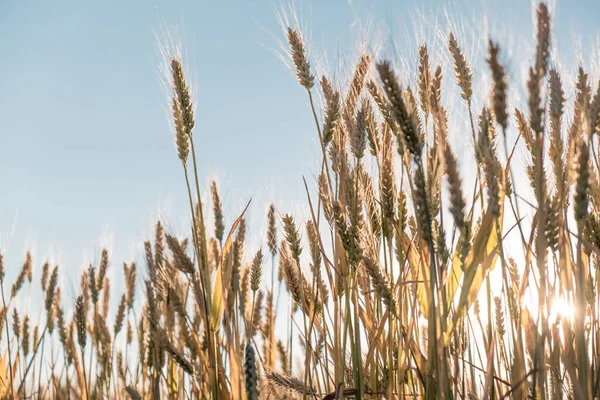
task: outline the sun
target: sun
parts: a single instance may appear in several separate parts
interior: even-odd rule
[[[552,301],[549,315],[548,320],[551,323],[559,322],[562,320],[566,320],[572,323],[576,311],[572,301],[566,298],[561,296],[556,296]]]

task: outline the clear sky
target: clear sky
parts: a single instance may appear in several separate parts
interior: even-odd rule
[[[231,223],[249,197],[255,198],[248,218],[255,243],[264,235],[264,210],[271,199],[286,213],[306,207],[302,175],[311,180],[318,163],[316,135],[304,92],[281,60],[271,50],[284,38],[276,17],[282,5],[272,0],[189,1],[157,0],[50,1],[0,0],[0,234],[0,250],[6,251],[10,269],[18,269],[25,249],[33,248],[36,271],[48,255],[61,264],[63,271],[78,272],[86,259],[98,260],[102,244],[110,244],[116,263],[142,258],[138,246],[149,236],[151,226],[160,214],[177,233],[183,233],[188,212],[184,181],[167,120],[167,104],[159,72],[161,60],[157,38],[164,38],[162,25],[182,40],[198,100],[195,133],[199,165],[205,192],[209,179],[216,178],[220,184],[227,223]],[[308,28],[313,49],[327,49],[329,63],[351,63],[366,22],[371,21],[371,33],[392,37],[401,53],[405,43],[418,41],[411,29],[417,10],[430,21],[441,18],[446,8],[467,27],[481,27],[487,15],[492,32],[502,32],[516,42],[531,41],[532,17],[530,0],[483,1],[457,0],[446,6],[440,1],[378,0],[374,1],[308,0],[296,2],[303,26]],[[559,47],[572,55],[573,32],[587,39],[598,32],[600,0],[559,1],[553,4]],[[427,27],[422,34],[432,37]]]

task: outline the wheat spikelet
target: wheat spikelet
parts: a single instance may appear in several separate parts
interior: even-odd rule
[[[322,77],[321,82],[322,91],[323,91],[325,99],[324,115],[324,119],[322,135],[323,146],[326,147],[332,140],[335,131],[338,127],[341,118],[340,101],[340,96],[339,92],[333,90],[333,89],[326,77]]]
[[[450,212],[459,231],[463,230],[465,223],[465,214],[464,216],[465,203],[462,192],[462,182],[459,173],[455,156],[449,144],[447,142],[444,148],[445,169],[448,179],[450,198]]]
[[[267,236],[269,249],[273,257],[277,254],[277,232],[275,214],[275,208],[274,204],[269,205],[268,218],[268,229]]]
[[[545,3],[540,3],[537,12],[537,23],[538,21],[537,40],[535,70],[536,75],[540,78],[546,75],[548,61],[550,42],[550,20],[548,8]]]
[[[20,340],[21,334],[21,324],[18,312],[16,308],[13,311],[13,322],[12,326],[14,335],[18,342]]]
[[[426,45],[421,45],[419,49],[418,81],[420,102],[421,108],[426,115],[430,112],[429,108],[431,77],[428,50]]]
[[[183,68],[180,60],[173,58],[170,63],[171,69],[173,88],[181,115],[181,122],[183,126],[183,130],[186,136],[191,137],[195,123],[194,118],[194,113],[192,101],[189,93],[189,89],[185,79]]]
[[[58,266],[55,266],[51,275],[50,279],[46,293],[45,305],[45,309],[47,313],[47,326],[50,333],[53,329],[53,309],[55,301],[55,296],[57,288],[58,282]]]
[[[287,32],[287,37],[291,50],[292,60],[296,68],[296,72],[299,83],[309,91],[314,86],[314,77],[310,71],[310,65],[307,59],[304,43],[299,32],[288,27]]]
[[[101,259],[100,264],[98,270],[97,282],[96,284],[98,292],[102,292],[104,282],[109,262],[108,257],[108,251],[105,249],[103,249],[101,255]]]
[[[456,39],[452,33],[449,34],[448,46],[454,62],[454,66],[457,82],[462,91],[461,97],[468,102],[471,102],[472,92],[472,76],[471,69]]]
[[[523,113],[519,110],[515,108],[515,115],[517,122],[517,128],[521,137],[522,137],[530,153],[533,151],[533,134]]]
[[[86,347],[86,341],[87,337],[86,330],[86,310],[84,306],[83,295],[78,295],[75,305],[75,317],[77,328],[77,336],[79,345],[82,349]]]
[[[214,180],[211,185],[211,191],[213,207],[213,211],[215,220],[215,236],[220,244],[223,241],[224,229],[222,205],[219,194],[216,182]]]
[[[494,151],[493,144],[490,140],[489,129],[489,115],[485,107],[480,115],[479,132],[477,146],[477,150],[480,154],[480,158],[483,162],[485,177],[488,190],[488,206],[494,216],[497,217],[500,215],[500,206],[499,201],[500,189],[499,185],[500,167],[499,162]]]
[[[558,224],[560,211],[559,202],[556,196],[551,199],[549,198],[546,199],[546,216],[545,225],[544,229],[548,246],[554,251],[558,251],[559,231]]]
[[[294,377],[287,374],[282,374],[275,372],[270,372],[265,375],[270,384],[277,386],[283,389],[293,390],[295,392],[300,395],[304,394],[311,395],[315,395],[316,391],[312,388],[305,388],[304,382],[299,379]]]
[[[27,251],[25,261],[20,272],[19,273],[15,282],[12,286],[11,291],[11,298],[14,298],[21,289],[32,267],[32,260],[31,253]]]
[[[549,74],[550,100],[549,112],[551,125],[549,156],[553,166],[553,170],[556,186],[560,193],[564,193],[565,166],[563,157],[564,149],[561,131],[561,120],[563,113],[563,108],[565,99],[559,74],[555,69],[551,69]]]
[[[302,250],[300,243],[300,235],[292,216],[288,214],[284,215],[282,220],[284,225],[284,231],[286,240],[290,251],[292,256],[299,266],[300,263],[300,257]]]
[[[108,312],[110,307],[110,280],[107,278],[105,278],[104,281],[102,293],[102,308],[103,316],[106,317],[108,316]]]
[[[589,198],[589,180],[590,176],[589,167],[589,149],[588,144],[584,141],[582,141],[577,162],[577,173],[574,202],[574,213],[575,219],[581,230],[588,214]]]
[[[127,300],[127,306],[129,309],[133,308],[133,304],[135,299],[135,293],[136,279],[137,275],[136,270],[137,268],[135,263],[132,263],[128,268],[126,263],[124,266],[125,273]]]
[[[128,386],[124,389],[131,400],[142,400],[142,398],[141,396],[136,389],[130,386]]]
[[[297,269],[294,265],[294,261],[290,257],[289,250],[286,248],[280,250],[280,268],[283,272],[285,280],[286,285],[288,290],[292,296],[293,300],[298,304],[302,305],[302,289],[300,281],[300,277],[298,275]]]
[[[371,61],[371,57],[366,54],[362,54],[354,70],[347,94],[346,95],[342,113],[344,122],[348,131],[352,132],[355,128],[354,116],[361,93],[364,86],[366,75],[369,69]]]
[[[429,92],[430,96],[429,103],[430,110],[433,115],[437,114],[439,112],[441,105],[441,93],[442,75],[442,71],[441,66],[438,66],[431,81],[431,86]],[[411,114],[415,115],[416,107],[412,107],[414,108],[413,112],[410,111],[407,103],[407,110]],[[405,100],[405,105],[407,102],[404,95],[403,97]]]
[[[57,305],[56,310],[58,329],[60,342],[63,347],[65,354],[67,358],[67,362],[70,364],[72,361],[73,356],[71,347],[69,344],[68,334],[69,335],[64,317],[64,312],[62,308]]]
[[[21,349],[24,357],[27,358],[30,348],[30,340],[29,321],[29,317],[30,316],[26,315],[23,320],[21,331],[22,335]]]
[[[41,287],[43,292],[45,292],[47,287],[49,272],[50,266],[49,262],[45,262],[42,267]]]
[[[260,328],[261,327],[263,302],[263,292],[259,290],[256,294],[254,301],[254,307],[252,313],[252,317],[250,333],[250,337],[253,337]]]
[[[245,347],[244,366],[245,383],[246,395],[248,400],[258,400],[259,393],[258,390],[258,371],[257,369],[255,352],[250,342],[247,342]]]
[[[190,375],[194,375],[194,368],[192,364],[183,353],[183,352],[174,345],[169,339],[166,333],[161,330],[157,339],[159,341],[161,346],[182,369],[185,372]]]
[[[362,98],[361,105],[357,112],[354,126],[349,137],[351,150],[355,157],[360,160],[363,156],[366,148],[367,134],[367,127],[369,115],[369,109],[370,105],[368,99]]]
[[[283,343],[279,340],[277,342],[277,348],[279,356],[282,371],[286,373],[289,373],[289,361],[288,354]]]
[[[127,302],[127,298],[126,294],[123,294],[117,310],[117,313],[115,318],[114,329],[113,331],[114,333],[115,338],[120,331],[121,331],[123,324],[125,316],[125,310]]]
[[[380,175],[379,179],[380,185],[379,189],[380,195],[382,225],[382,233],[384,237],[390,238],[393,232],[392,222],[394,219],[395,197],[395,183],[393,159],[393,142],[389,129],[383,136],[382,141]]]
[[[172,236],[168,234],[165,235],[166,241],[167,246],[171,251],[173,255],[174,265],[177,269],[187,274],[194,274],[194,264],[190,257],[186,253],[182,244],[179,240]],[[153,281],[158,283],[158,277]]]
[[[414,176],[414,184],[415,188],[413,197],[414,199],[415,215],[418,222],[419,230],[423,239],[428,243],[432,238],[432,230],[430,210],[431,208],[430,197],[427,191],[427,186],[425,176],[422,168],[416,168]]]
[[[377,106],[378,109],[388,127],[392,130],[394,134],[398,139],[398,145],[401,149],[402,144],[400,128],[398,126],[391,113],[390,106],[377,86],[373,81],[368,81],[366,85],[370,95]],[[404,151],[399,151],[401,155]],[[386,131],[383,128],[382,131]]]
[[[319,273],[321,266],[322,259],[320,250],[319,239],[319,234],[317,229],[312,221],[307,221],[306,226],[307,236],[308,238],[311,257],[312,262],[311,266],[311,270],[315,275]]]
[[[252,262],[251,267],[251,276],[250,280],[251,290],[256,293],[260,285],[262,273],[262,267],[263,257],[262,250],[259,250],[255,255]]]
[[[173,98],[172,103],[172,113],[173,121],[175,132],[175,142],[176,146],[177,154],[184,166],[187,165],[187,161],[189,154],[190,150],[190,146],[189,137],[185,132],[185,128],[183,124],[182,115],[179,103],[176,98]]]
[[[505,71],[498,58],[499,49],[499,45],[494,43],[490,40],[488,45],[489,55],[487,62],[492,74],[493,82],[493,88],[492,103],[495,117],[497,122],[503,129],[507,128],[508,121],[507,106],[507,80]]]
[[[99,297],[99,293],[97,288],[96,275],[95,269],[91,264],[88,269],[88,281],[90,293],[90,297],[94,305],[98,304]]]
[[[409,114],[403,101],[402,92],[390,65],[386,60],[377,64],[377,68],[383,85],[384,91],[390,103],[390,114],[401,129],[404,141],[410,153],[415,156],[421,154],[422,143],[421,136],[418,130],[418,125],[414,115]]]
[[[240,286],[239,299],[240,312],[245,316],[245,309],[248,302],[248,294],[250,286],[250,273],[248,269],[244,268],[241,272]]]
[[[326,219],[331,226],[333,223],[332,196],[332,195],[327,182],[327,178],[325,174],[321,173],[318,178],[319,196],[323,209],[323,213]]]
[[[369,257],[363,257],[362,261],[369,276],[375,290],[381,298],[385,306],[393,313],[395,313],[395,305],[393,298],[389,281],[387,277],[383,275],[381,268],[376,261]]]

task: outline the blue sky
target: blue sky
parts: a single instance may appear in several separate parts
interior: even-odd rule
[[[196,136],[198,159],[205,192],[210,178],[218,179],[229,224],[250,197],[254,198],[249,217],[253,243],[263,238],[264,212],[271,199],[285,212],[306,208],[302,176],[311,180],[318,163],[316,137],[305,95],[293,76],[272,51],[284,37],[276,18],[281,5],[271,0],[192,1],[48,1],[0,0],[0,233],[0,250],[6,251],[10,277],[19,266],[25,249],[32,248],[37,271],[47,256],[60,263],[63,271],[78,272],[86,259],[98,260],[101,246],[110,243],[115,264],[141,258],[138,246],[146,239],[157,216],[162,216],[174,232],[183,233],[188,212],[181,166],[175,152],[167,118],[167,104],[159,72],[161,60],[157,39],[164,39],[164,25],[184,44],[188,68],[197,93]],[[517,48],[520,42],[531,42],[531,1],[511,0],[503,2],[458,0],[446,5],[434,0],[418,1],[379,0],[371,1],[317,0],[296,2],[303,26],[308,28],[313,50],[327,50],[329,64],[353,62],[365,23],[371,21],[371,33],[383,32],[384,40],[392,37],[401,53],[405,43],[418,41],[412,30],[416,9],[430,21],[448,11],[468,27],[480,27],[488,16],[492,31],[511,37]],[[554,34],[560,38],[558,46],[573,58],[572,33],[582,34],[585,44],[597,30],[600,17],[600,0],[553,3],[556,13]],[[427,27],[421,31],[427,37],[434,36]],[[519,61],[518,52],[509,57]]]

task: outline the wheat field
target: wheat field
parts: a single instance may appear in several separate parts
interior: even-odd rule
[[[309,216],[299,218],[271,203],[264,218],[269,223],[265,243],[256,249],[248,246],[245,209],[225,220],[218,185],[201,186],[196,151],[204,134],[195,128],[195,105],[182,58],[176,52],[168,61],[172,124],[176,151],[189,201],[189,234],[176,238],[157,220],[153,237],[144,243],[144,265],[126,261],[115,275],[126,284],[124,293],[111,293],[108,268],[118,269],[107,250],[83,273],[73,302],[64,299],[59,282],[61,268],[46,262],[34,280],[32,255],[28,252],[15,282],[5,281],[5,258],[0,252],[1,311],[0,318],[0,396],[7,399],[356,399],[600,399],[600,167],[600,87],[581,66],[576,73],[575,92],[565,93],[565,78],[550,62],[552,17],[543,2],[537,8],[537,42],[526,81],[524,107],[512,104],[503,44],[490,38],[485,59],[491,90],[475,87],[468,56],[462,50],[462,38],[448,31],[445,52],[453,61],[454,76],[442,76],[442,68],[431,64],[427,45],[418,47],[418,62],[408,74],[416,76],[414,87],[399,80],[394,62],[365,52],[356,61],[348,86],[340,87],[329,76],[317,74],[300,29],[287,26],[286,37],[294,72],[310,107],[303,111],[312,121],[321,151],[317,177],[304,179]],[[453,119],[467,117],[464,140],[472,140],[472,153],[457,156],[448,136]],[[28,285],[44,298],[42,316],[35,321],[16,305]],[[442,98],[442,80],[455,84],[460,112],[448,112]],[[475,170],[460,168],[462,157],[474,160]]]

